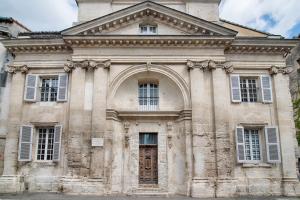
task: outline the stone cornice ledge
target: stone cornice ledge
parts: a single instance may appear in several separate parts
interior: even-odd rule
[[[229,46],[233,42],[234,38],[229,36],[220,36],[222,37],[214,36],[196,36],[191,35],[187,36],[175,35],[162,35],[152,36],[130,35],[104,35],[100,36],[88,36],[84,37],[80,36],[64,36],[64,39],[67,45],[74,47],[150,47],[171,47],[169,46],[178,47],[186,46],[191,47],[219,47],[223,48]]]
[[[291,49],[295,47],[300,41],[295,39],[282,39],[262,38],[258,38],[254,37],[252,38],[236,38],[232,44],[228,47],[225,49],[225,53],[234,53],[238,54],[253,53],[262,53],[277,54],[281,54],[285,56],[290,53]]]
[[[72,49],[68,46],[65,43],[62,39],[33,39],[27,38],[29,39],[23,39],[3,40],[1,41],[6,48],[7,48],[9,52],[14,53],[55,53],[68,52],[72,52]]]
[[[107,109],[106,114],[107,112],[107,119],[111,119],[113,120],[120,121],[120,119],[137,118],[175,118],[190,119],[191,117],[191,112],[190,110],[172,111],[117,111],[113,109]]]

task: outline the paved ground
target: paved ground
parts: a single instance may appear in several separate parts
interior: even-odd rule
[[[17,194],[19,195],[12,194],[0,195],[0,200],[197,200],[196,198],[192,198],[184,197],[179,196],[166,198],[154,197],[135,197],[137,196],[129,197],[123,196],[109,197],[91,196],[69,195],[62,194],[48,193],[27,193],[23,194]],[[221,198],[216,200],[300,200],[300,197],[298,198],[274,197],[245,197],[241,198]],[[214,200],[212,199],[200,199],[203,200]]]

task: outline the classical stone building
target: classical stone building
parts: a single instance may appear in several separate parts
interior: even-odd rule
[[[10,85],[11,81],[10,80],[11,76],[9,76],[5,70],[5,66],[9,64],[13,59],[13,55],[9,52],[6,49],[1,42],[2,39],[15,38],[17,37],[19,32],[25,32],[30,30],[17,21],[12,18],[2,17],[0,15],[0,174],[2,174],[3,170],[4,154],[5,140],[7,133],[7,125],[9,101],[9,97]]]
[[[78,0],[79,16],[77,25],[60,32],[20,34],[17,39],[3,41],[6,48],[15,55],[14,61],[7,69],[11,76],[11,95],[4,161],[4,171],[0,181],[0,192],[39,191],[58,191],[72,193],[107,195],[114,194],[137,194],[170,195],[178,194],[196,197],[218,197],[248,195],[300,195],[300,185],[297,178],[295,152],[296,142],[288,75],[290,71],[285,62],[285,57],[296,44],[298,40],[287,40],[282,37],[258,31],[219,19],[218,8],[220,0],[158,0],[153,2],[137,0],[128,1],[118,0]]]

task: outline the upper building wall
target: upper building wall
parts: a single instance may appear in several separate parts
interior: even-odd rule
[[[145,0],[77,0],[78,8],[79,6],[78,13],[78,21],[79,23],[91,20],[111,13],[125,8],[142,2]],[[208,21],[212,21],[216,22],[219,21],[219,4],[221,0],[152,0],[153,2],[158,3],[177,10],[190,14]]]

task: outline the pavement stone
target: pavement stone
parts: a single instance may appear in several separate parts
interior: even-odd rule
[[[162,197],[151,197],[129,196],[88,196],[76,195],[72,195],[53,193],[24,193],[20,194],[0,194],[0,200],[197,200],[197,198],[186,197],[182,196]],[[300,200],[300,197],[294,197],[290,198],[286,197],[240,197],[238,198],[218,198],[200,199],[203,200]]]

